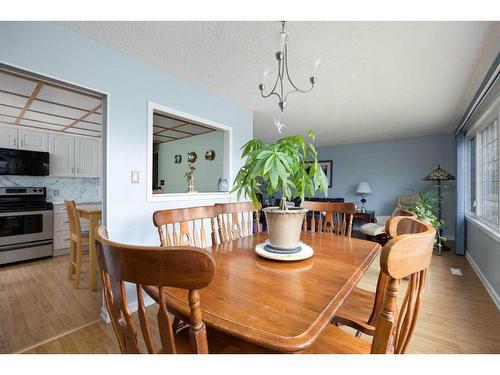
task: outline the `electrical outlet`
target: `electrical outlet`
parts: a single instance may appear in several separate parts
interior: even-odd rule
[[[58,189],[54,189],[53,191],[53,195],[55,196],[59,196],[59,190]]]
[[[138,184],[139,182],[139,171],[131,171],[131,183]]]

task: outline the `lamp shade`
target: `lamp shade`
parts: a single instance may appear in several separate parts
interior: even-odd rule
[[[439,167],[434,170],[427,176],[422,179],[425,181],[439,181],[437,180],[444,181],[455,180],[455,177],[445,170],[440,167],[440,165],[437,166]]]
[[[358,185],[356,193],[357,192],[359,194],[368,194],[372,193],[371,189],[368,183],[366,182],[362,182]]]

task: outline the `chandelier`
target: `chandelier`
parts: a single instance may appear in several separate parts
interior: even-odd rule
[[[285,21],[281,21],[282,27],[280,34],[280,41],[279,48],[275,55],[278,65],[278,74],[272,90],[266,94],[264,93],[265,87],[264,83],[259,84],[258,87],[263,98],[267,98],[274,94],[280,99],[278,104],[281,112],[284,112],[286,105],[286,101],[289,95],[293,93],[309,93],[313,88],[317,81],[317,76],[314,74],[308,78],[311,84],[310,88],[306,90],[299,89],[293,82],[288,71],[288,59],[287,55],[288,45],[288,39],[289,33],[285,29]],[[317,60],[314,65],[314,70],[316,70],[321,60]],[[291,86],[290,90],[286,92],[286,86]],[[264,73],[264,79],[268,72],[268,71]]]

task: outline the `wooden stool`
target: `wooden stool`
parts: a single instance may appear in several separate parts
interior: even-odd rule
[[[70,258],[68,276],[70,280],[74,277],[74,284],[75,288],[79,288],[80,282],[81,267],[83,260],[83,245],[89,245],[89,236],[88,232],[82,232],[78,213],[75,202],[74,200],[66,201],[65,199],[65,203],[67,210],[70,232]],[[88,262],[88,258],[84,260]]]

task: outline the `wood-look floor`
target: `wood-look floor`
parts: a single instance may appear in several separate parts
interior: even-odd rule
[[[0,268],[0,352],[18,352],[25,348],[27,353],[118,353],[119,349],[111,326],[96,320],[99,316],[98,301],[101,292],[91,292],[87,289],[74,290],[72,284],[66,280],[67,256],[54,259],[11,267]],[[500,313],[465,258],[457,256],[450,252],[444,252],[442,257],[434,256],[429,271],[429,279],[419,320],[408,353],[500,353]],[[359,285],[367,289],[374,289],[379,270],[377,258]],[[452,276],[449,267],[461,268],[465,276]],[[153,317],[157,307],[151,306],[149,313]]]
[[[100,319],[100,302],[101,294],[99,290],[91,292],[88,286],[88,263],[83,263],[80,288],[75,290],[72,282],[67,279],[69,256],[58,257],[4,266],[0,266],[0,353],[14,353],[63,334],[69,331]]]

